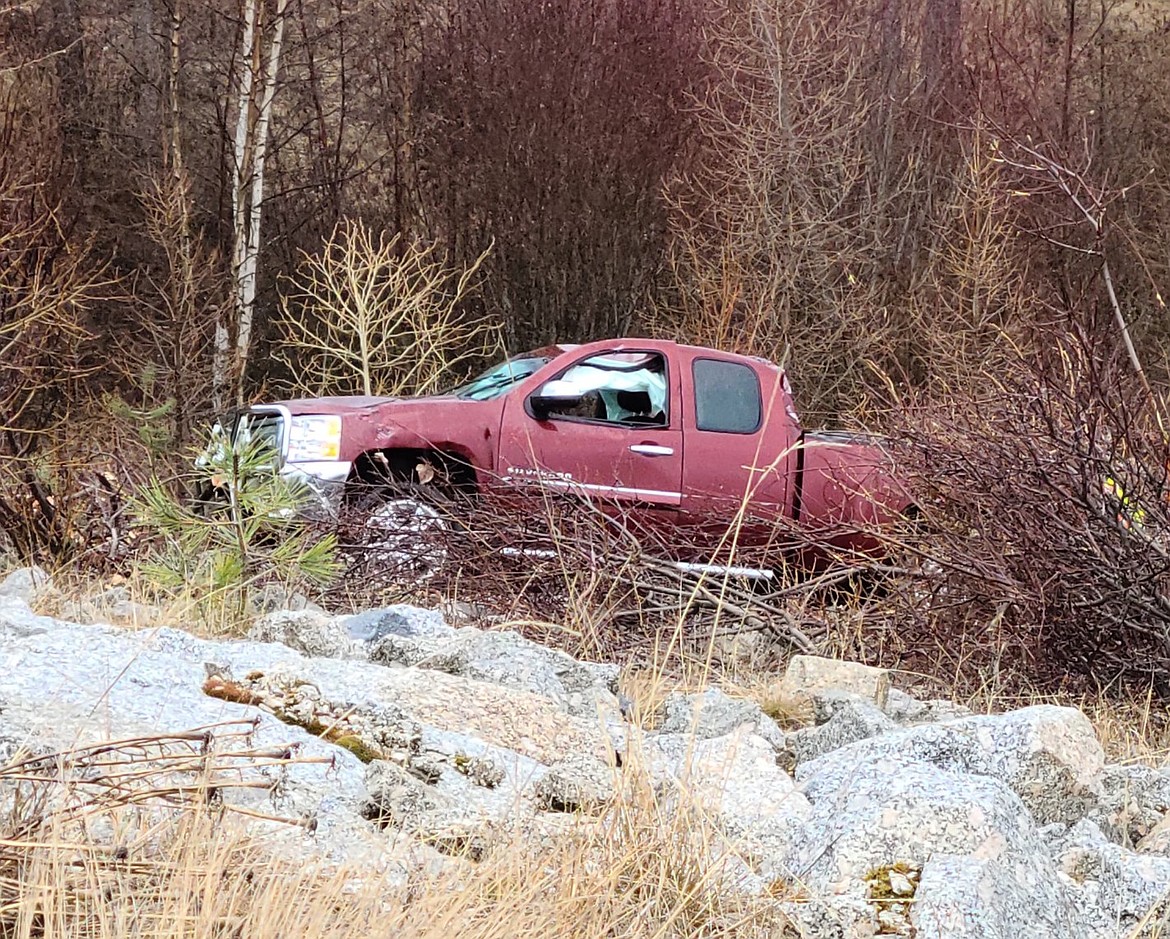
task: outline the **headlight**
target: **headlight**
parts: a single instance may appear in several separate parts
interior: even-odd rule
[[[341,431],[341,417],[334,416],[296,416],[292,418],[289,434],[287,457],[289,463],[325,460],[338,460],[340,453]]]

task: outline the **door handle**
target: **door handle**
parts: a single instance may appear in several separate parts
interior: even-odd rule
[[[629,446],[629,450],[640,455],[651,456],[672,456],[675,450],[671,447],[652,444],[637,444]]]

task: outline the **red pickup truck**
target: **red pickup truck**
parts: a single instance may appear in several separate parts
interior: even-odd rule
[[[444,525],[442,512],[426,494],[429,486],[487,499],[505,493],[541,500],[552,492],[587,497],[607,509],[702,532],[715,543],[734,523],[741,543],[773,541],[782,519],[795,522],[841,547],[871,551],[877,546],[871,531],[906,512],[912,501],[892,470],[890,457],[874,439],[842,433],[812,433],[801,428],[785,372],[765,360],[658,340],[632,338],[543,348],[510,358],[445,394],[411,398],[340,397],[293,400],[254,406],[221,425],[236,438],[265,438],[278,452],[282,473],[306,480],[325,507],[363,504],[372,527],[403,532]]]

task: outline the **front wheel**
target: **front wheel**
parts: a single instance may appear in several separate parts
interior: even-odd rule
[[[372,502],[367,509],[362,528],[362,550],[364,559],[376,570],[404,579],[409,578],[417,582],[429,581],[444,569],[448,557],[447,538],[452,530],[448,519],[430,502],[412,493],[391,494]]]

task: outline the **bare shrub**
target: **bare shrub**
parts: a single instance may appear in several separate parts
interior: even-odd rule
[[[119,364],[125,371],[122,386],[135,389],[138,398],[130,403],[140,408],[166,407],[167,438],[161,447],[148,447],[148,457],[156,458],[163,449],[182,451],[197,442],[199,422],[209,413],[212,396],[212,335],[215,324],[231,301],[226,286],[228,271],[217,253],[192,227],[190,183],[181,169],[146,180],[140,196],[145,215],[145,232],[159,255],[156,263],[143,266],[132,294],[140,312],[139,328],[116,338],[116,344],[124,351]]]
[[[75,408],[80,382],[90,365],[82,357],[82,344],[87,337],[86,314],[106,286],[100,265],[94,265],[84,246],[73,245],[63,236],[56,207],[44,203],[40,186],[0,159],[0,528],[22,556],[66,556],[76,548],[74,525],[75,466],[68,444],[66,422]]]
[[[931,574],[897,596],[891,653],[919,671],[949,674],[962,683],[1005,681],[1014,674],[1053,688],[1069,682],[1109,687],[1119,683],[1154,683],[1159,692],[1170,691],[1170,553],[1167,474],[1170,454],[1154,405],[1139,385],[1127,381],[1095,354],[1095,344],[1075,337],[1052,336],[1048,355],[1009,374],[986,375],[981,392],[926,402],[903,401],[903,417],[895,434],[922,511],[922,538],[909,547]]]
[[[432,392],[465,373],[472,364],[491,352],[496,330],[486,319],[470,317],[462,306],[488,253],[482,254],[460,273],[449,268],[434,248],[375,233],[360,222],[341,222],[318,256],[305,256],[301,272],[291,279],[284,301],[278,357],[286,364],[295,392],[309,396],[335,394],[393,395]]]
[[[135,327],[120,332],[109,341],[113,353],[103,375],[102,392],[83,402],[72,420],[75,459],[86,468],[81,481],[90,494],[86,510],[89,528],[79,560],[84,565],[128,570],[141,533],[131,529],[131,513],[126,510],[135,490],[155,478],[179,493],[193,446],[202,442],[212,400],[212,334],[219,309],[228,304],[227,273],[217,254],[191,226],[189,184],[181,169],[146,180],[139,198],[145,211],[146,234],[156,252],[137,272],[124,303],[134,311]]]

